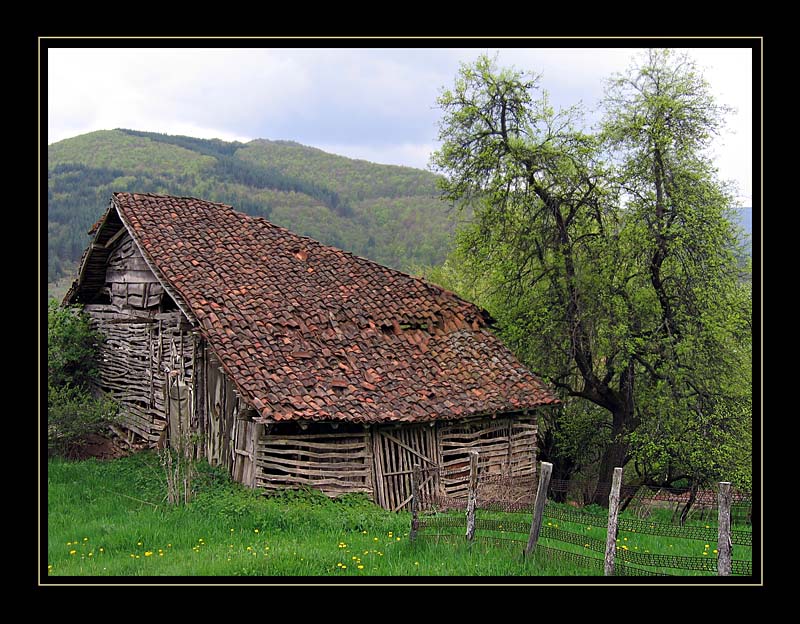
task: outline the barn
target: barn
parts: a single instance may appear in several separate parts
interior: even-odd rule
[[[522,366],[489,330],[491,320],[484,310],[433,284],[291,232],[264,219],[245,215],[226,205],[193,198],[148,194],[114,193],[107,211],[89,233],[93,238],[82,258],[78,275],[63,302],[81,304],[105,338],[99,353],[100,388],[121,403],[126,436],[158,446],[190,435],[196,456],[227,468],[234,479],[252,487],[271,489],[311,486],[333,496],[347,492],[364,492],[386,509],[399,510],[409,503],[412,466],[441,467],[448,476],[426,482],[436,495],[460,497],[467,485],[466,464],[469,450],[479,449],[481,470],[525,477],[535,473],[537,410],[559,403],[549,387]]]

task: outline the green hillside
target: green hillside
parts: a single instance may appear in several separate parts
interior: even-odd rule
[[[48,149],[48,282],[73,275],[77,261],[90,240],[86,232],[107,207],[112,191],[154,192],[194,196],[230,204],[245,213],[261,216],[294,231],[402,270],[417,264],[441,264],[449,250],[457,216],[438,197],[435,175],[422,170],[350,159],[288,141],[255,140],[248,143],[227,142],[119,129],[93,132],[53,144]]]

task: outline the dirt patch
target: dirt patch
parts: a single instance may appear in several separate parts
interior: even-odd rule
[[[122,442],[119,438],[97,434],[89,434],[86,438],[79,443],[72,446],[66,455],[71,459],[79,460],[91,458],[106,460],[122,457],[130,454],[138,449],[132,448]]]

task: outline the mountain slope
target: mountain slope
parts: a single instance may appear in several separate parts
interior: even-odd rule
[[[276,224],[396,268],[407,269],[416,264],[441,264],[450,249],[457,216],[438,197],[435,175],[421,170],[350,159],[288,141],[254,140],[247,144],[117,129],[94,132],[56,143],[48,147],[48,282],[71,274],[89,239],[86,232],[105,209],[113,191],[152,192],[186,195],[227,203],[246,213],[266,217]]]

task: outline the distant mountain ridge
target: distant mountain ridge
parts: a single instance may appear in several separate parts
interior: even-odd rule
[[[418,264],[434,265],[443,262],[450,250],[458,216],[438,196],[436,175],[423,170],[345,158],[294,142],[259,139],[245,143],[121,129],[88,133],[52,144],[48,148],[48,282],[71,274],[88,242],[87,230],[106,208],[112,192],[119,191],[163,193],[194,196],[231,205],[248,214],[266,217],[276,224],[393,267],[407,270]]]
[[[226,203],[248,214],[262,216],[293,231],[401,270],[411,270],[418,265],[440,265],[452,248],[457,221],[462,218],[438,197],[437,176],[424,170],[346,158],[291,141],[258,139],[245,143],[121,129],[88,133],[52,144],[48,148],[48,283],[74,275],[76,264],[90,240],[86,232],[107,207],[112,191],[151,192],[185,195]],[[752,238],[752,207],[739,208],[739,224]]]

